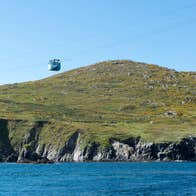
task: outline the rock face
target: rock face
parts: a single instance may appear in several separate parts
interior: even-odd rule
[[[158,144],[150,143],[144,143],[137,138],[132,138],[128,140],[132,143],[125,141],[121,141],[112,140],[110,147],[101,150],[101,146],[97,143],[93,142],[82,148],[80,145],[80,134],[78,131],[72,135],[62,148],[58,149],[54,147],[50,146],[46,147],[41,151],[39,151],[39,147],[33,151],[32,150],[22,149],[19,153],[18,162],[37,162],[50,162],[48,161],[57,162],[68,162],[73,161],[77,162],[88,161],[175,161],[179,160],[190,161],[196,161],[196,137],[189,137],[184,139],[177,143],[162,143]]]
[[[3,161],[14,162],[17,160],[17,154],[12,147],[10,143],[9,136],[9,131],[7,127],[7,121],[8,120],[0,119],[0,161],[5,162]]]
[[[188,137],[183,139],[179,142],[153,143],[147,143],[142,141],[140,137],[134,138],[129,138],[125,140],[120,141],[112,137],[109,141],[109,146],[105,147],[98,143],[94,141],[84,145],[82,136],[83,132],[82,130],[78,130],[74,133],[65,141],[64,140],[64,145],[58,146],[50,144],[44,143],[46,144],[40,143],[40,132],[43,126],[44,126],[44,122],[36,122],[32,128],[24,135],[23,140],[19,148],[17,148],[11,144],[11,139],[9,136],[9,130],[7,124],[7,120],[0,120],[0,160],[1,162],[38,163],[63,162],[73,161],[77,162],[88,161],[182,161],[196,161],[196,136]]]

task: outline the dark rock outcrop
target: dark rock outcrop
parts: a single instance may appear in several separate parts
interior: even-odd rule
[[[40,130],[41,130],[44,124],[44,122],[40,122],[38,121],[33,127],[33,128],[29,130],[28,134],[25,136],[23,144],[22,143],[21,148],[18,153],[17,162],[22,163],[43,163],[52,162],[44,156],[39,155],[35,150],[37,148],[38,144]]]
[[[3,119],[0,119],[0,162],[15,162],[17,159],[17,154],[13,149],[10,143],[9,136],[9,131],[7,125],[8,125],[8,121]]]
[[[78,130],[74,133],[71,134],[69,138],[65,141],[63,145],[57,145],[45,143],[40,142],[40,134],[42,129],[44,125],[44,122],[36,122],[30,130],[26,132],[26,133],[20,146],[21,147],[15,148],[10,141],[9,135],[8,120],[0,120],[0,161],[3,162],[35,163],[47,163],[56,162],[77,161],[75,162],[84,161],[196,161],[196,137],[194,136],[185,138],[178,142],[153,143],[143,142],[140,137],[134,138],[129,138],[125,140],[119,140],[115,138],[111,138],[108,142],[110,144],[106,147],[102,146],[99,142],[92,141],[88,143],[84,143],[83,135],[84,131]]]
[[[145,143],[137,138],[131,138],[128,140],[132,142],[123,141],[111,140],[111,147],[104,148],[98,143],[94,142],[90,143],[83,147],[81,145],[80,132],[77,132],[72,135],[65,144],[64,146],[58,149],[53,146],[43,147],[44,149],[38,153],[35,148],[33,149],[22,149],[19,153],[18,162],[21,162],[21,156],[22,158],[22,162],[26,162],[31,161],[36,162],[47,162],[52,161],[56,162],[77,161],[75,162],[82,161],[196,161],[196,137],[188,137],[183,139],[179,142],[174,143],[170,142],[166,143]]]

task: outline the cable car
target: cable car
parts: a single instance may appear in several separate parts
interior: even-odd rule
[[[48,70],[51,71],[59,71],[61,68],[61,63],[60,59],[51,59],[53,60],[49,60],[48,66]]]

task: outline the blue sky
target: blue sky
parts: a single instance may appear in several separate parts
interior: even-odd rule
[[[10,83],[40,79],[51,75],[55,73],[47,71],[47,63],[50,58],[60,58],[63,62],[63,67],[61,72],[100,61],[115,59],[128,59],[157,64],[181,71],[196,71],[196,2],[193,0],[184,1],[174,0],[114,0],[37,0],[30,1],[22,0],[10,0],[6,1],[0,0],[0,84]]]

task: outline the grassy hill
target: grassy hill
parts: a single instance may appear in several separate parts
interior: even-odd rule
[[[196,134],[196,72],[179,72],[154,65],[124,60],[118,61],[101,62],[90,66],[84,67],[63,73],[38,81],[15,84],[0,86],[0,118],[5,119],[24,120],[25,123],[21,124],[12,137],[19,138],[26,129],[32,123],[38,121],[44,121],[48,122],[41,134],[43,141],[52,143],[65,140],[69,135],[78,129],[83,130],[83,136],[87,141],[94,140],[107,145],[108,139],[112,137],[121,139],[133,136],[140,136],[143,140],[156,142],[171,141],[177,141],[186,136]]]

